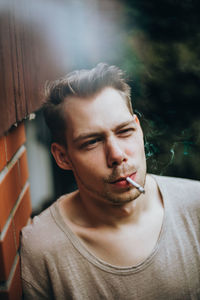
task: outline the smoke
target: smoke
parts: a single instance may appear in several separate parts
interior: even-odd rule
[[[163,175],[170,175],[170,171],[173,175],[174,172],[180,176],[185,173],[187,174],[188,168],[191,167],[186,165],[191,165],[194,171],[197,166],[200,159],[199,159],[197,143],[197,135],[199,135],[198,129],[196,122],[190,128],[182,130],[178,136],[177,133],[170,132],[169,128],[166,124],[158,123],[158,124],[154,121],[147,120],[144,116],[140,114],[141,118],[141,123],[143,128],[144,134],[144,139],[145,151],[148,169],[148,172]],[[195,131],[193,127],[197,128],[195,133]]]

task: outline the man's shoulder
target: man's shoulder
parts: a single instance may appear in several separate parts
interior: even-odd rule
[[[27,249],[27,251],[36,252],[40,252],[41,254],[41,250],[49,248],[53,245],[50,244],[54,243],[54,237],[58,237],[59,228],[58,227],[56,223],[52,214],[52,211],[56,203],[53,203],[50,207],[46,209],[37,216],[34,217],[31,223],[23,228],[21,234],[21,247],[25,249]]]
[[[185,208],[193,211],[193,210],[197,209],[199,212],[200,208],[200,181],[196,180],[174,177],[153,175],[158,185],[162,195],[177,207],[178,208]]]
[[[46,225],[46,220],[49,224],[50,219],[51,219],[49,215],[50,213],[50,208],[48,208],[46,209],[38,215],[34,216],[30,223],[24,227],[23,227],[22,231],[22,235],[25,239],[26,241],[31,235],[31,239],[34,239],[34,237],[38,237],[44,234],[45,229]]]
[[[58,243],[61,247],[62,244],[67,242],[68,239],[65,237],[69,236],[69,228],[65,223],[63,218],[60,212],[60,203],[65,199],[71,199],[75,193],[69,193],[71,194],[66,194],[62,196],[58,199],[50,206],[37,216],[34,217],[31,224],[28,225],[23,228],[21,234],[21,247],[25,249],[30,249],[31,252],[35,251],[36,252],[41,252],[41,250],[45,250],[50,249],[51,253]]]
[[[152,175],[156,180],[159,186],[160,185],[166,185],[169,187],[177,189],[179,188],[188,190],[189,189],[193,191],[195,191],[200,192],[200,181],[192,179],[176,177],[167,176],[163,176],[152,174]]]

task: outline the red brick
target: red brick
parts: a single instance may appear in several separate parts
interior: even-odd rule
[[[8,289],[9,290],[4,291],[0,291],[0,299],[3,300],[21,300],[22,294],[22,287],[20,277],[20,267],[19,256],[18,258],[17,265],[16,265],[13,277],[12,277],[10,285]]]
[[[6,175],[2,182],[0,184],[0,232],[1,232],[12,209],[20,193],[20,179],[19,175],[18,162],[16,162]]]
[[[14,235],[12,223],[11,221],[7,230],[3,239],[4,240],[0,240],[0,281],[6,281],[8,278],[14,259],[16,255],[16,251]]]
[[[28,178],[28,170],[27,155],[26,150],[25,150],[19,159],[20,175],[21,186],[22,188],[25,184]]]
[[[27,188],[24,195],[21,200],[15,212],[15,214],[13,218],[13,222],[16,236],[16,244],[17,249],[19,248],[19,244],[20,234],[21,229],[26,225],[29,218],[31,214],[31,207],[30,194],[30,190],[28,186]]]
[[[8,293],[9,293],[9,300],[21,300],[22,294],[22,288],[20,274],[20,262],[18,257],[18,260],[15,271]]]
[[[6,164],[6,158],[5,143],[5,138],[4,136],[0,138],[0,172]]]
[[[8,133],[6,136],[7,156],[7,161],[11,161],[10,160],[22,144],[24,144],[26,139],[25,134],[25,130],[24,125],[22,122],[18,127],[14,128],[8,132]]]

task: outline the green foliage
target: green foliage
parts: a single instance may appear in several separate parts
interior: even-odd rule
[[[160,1],[134,0],[132,1],[124,1],[123,16],[122,22],[124,29],[124,46],[120,63],[121,67],[126,70],[132,80],[130,81],[133,91],[133,105],[142,115],[141,121],[146,135],[146,151],[149,170],[159,173],[170,175],[200,179],[200,168],[197,167],[200,161],[199,155],[200,147],[199,89],[200,77],[200,24],[199,20],[200,14],[200,2],[190,0],[180,1],[170,0]]]

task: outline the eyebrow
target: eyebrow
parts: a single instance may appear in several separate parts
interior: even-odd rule
[[[79,135],[72,140],[74,141],[72,142],[77,143],[83,140],[91,138],[95,138],[98,137],[103,136],[103,133],[101,132],[94,132],[90,133],[84,133]],[[135,123],[134,119],[132,120],[121,123],[114,128],[114,131],[117,131],[122,128],[132,124],[133,123]]]

